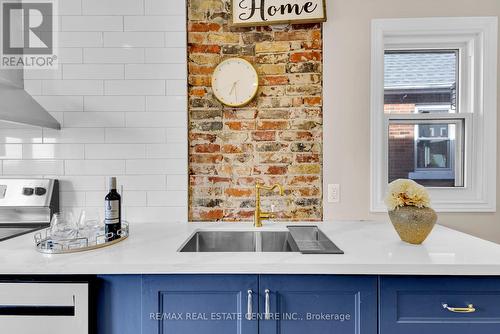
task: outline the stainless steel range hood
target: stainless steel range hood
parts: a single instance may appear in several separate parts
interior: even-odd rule
[[[29,94],[24,89],[24,71],[21,69],[10,70],[0,70],[0,121],[12,122],[13,123],[57,129],[61,128],[59,122],[53,117]]]

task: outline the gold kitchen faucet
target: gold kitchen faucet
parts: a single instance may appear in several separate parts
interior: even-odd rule
[[[256,206],[254,220],[254,227],[262,227],[262,219],[271,219],[275,217],[273,213],[266,212],[262,212],[261,209],[260,196],[260,192],[262,189],[270,191],[274,191],[275,189],[279,189],[280,196],[284,196],[284,191],[283,187],[279,184],[275,184],[272,186],[267,186],[257,183],[255,187],[256,202]]]

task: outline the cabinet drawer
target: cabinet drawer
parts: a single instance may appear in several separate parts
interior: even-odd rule
[[[380,277],[380,326],[381,334],[403,333],[408,334],[421,334],[424,330],[427,334],[440,333],[452,333],[456,334],[469,333],[479,333],[483,334],[500,333],[500,278],[433,277]]]

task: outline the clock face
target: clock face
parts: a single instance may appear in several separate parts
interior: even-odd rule
[[[214,71],[212,78],[212,87],[215,97],[222,103],[229,106],[236,107],[242,106],[248,104],[256,95],[258,88],[258,76],[254,67],[246,60],[239,58],[232,58],[224,61],[219,64]]]

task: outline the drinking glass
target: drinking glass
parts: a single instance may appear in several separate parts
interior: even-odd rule
[[[67,210],[56,213],[52,216],[50,226],[50,234],[53,240],[65,240],[72,239],[76,237],[78,232],[78,227],[72,211]]]
[[[95,242],[97,235],[104,233],[104,225],[100,215],[97,209],[92,209],[88,209],[82,210],[79,218],[78,225],[79,230],[78,232],[80,237],[84,237],[88,239],[89,242]]]

